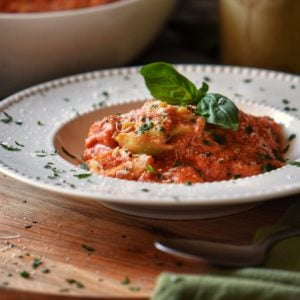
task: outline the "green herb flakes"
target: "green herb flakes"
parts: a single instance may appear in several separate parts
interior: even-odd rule
[[[46,274],[50,273],[50,269],[46,268],[45,268],[41,269],[41,271],[42,273]]]
[[[271,164],[265,164],[267,165],[262,165],[261,167],[261,171],[264,172],[262,173],[269,172],[276,169],[276,167]]]
[[[126,276],[122,279],[121,284],[126,285],[130,284],[131,281],[130,280],[128,276]]]
[[[78,288],[83,288],[85,287],[84,284],[83,284],[79,281],[76,280],[72,278],[67,278],[66,281],[68,284],[73,285],[74,285]]]
[[[289,104],[289,100],[285,99],[282,99],[282,103],[287,104]]]
[[[75,188],[77,187],[73,184],[71,183],[70,183],[65,180],[63,180],[63,183],[74,189]]]
[[[37,122],[38,127],[39,126],[44,126],[45,124],[39,120]]]
[[[13,117],[8,114],[9,113],[3,112],[4,116],[4,118],[0,119],[1,122],[7,124],[11,123],[13,121]]]
[[[89,177],[92,176],[92,173],[83,173],[79,174],[74,174],[73,176],[79,179],[84,179]]]
[[[109,93],[107,91],[103,91],[102,94],[103,96],[107,98],[108,96],[109,98]]]
[[[0,146],[4,149],[8,151],[16,152],[21,151],[21,149],[7,144],[8,143],[0,142]]]
[[[24,147],[24,144],[18,143],[20,142],[15,141],[15,144],[20,147]]]
[[[26,278],[26,279],[30,278],[30,273],[24,270],[19,273],[21,277]]]
[[[134,292],[138,292],[142,289],[138,286],[130,286],[129,289],[130,291]]]
[[[139,127],[138,132],[140,134],[144,134],[144,133],[152,128],[153,128],[154,124],[149,118],[146,118],[145,123]]]
[[[85,163],[81,162],[79,166],[81,169],[85,170],[89,170],[88,167],[89,166]]]
[[[88,245],[84,244],[82,244],[82,248],[89,252],[93,252],[96,250],[94,248]]]
[[[291,161],[289,162],[288,163],[288,164],[293,166],[300,167],[300,162],[298,161]]]
[[[47,152],[44,150],[37,150],[33,153],[38,157],[43,157],[47,156]]]
[[[147,172],[151,174],[155,174],[156,172],[153,166],[149,165],[146,165],[146,169],[145,167],[146,172]]]
[[[288,141],[291,141],[295,139],[296,138],[296,134],[292,134],[288,137]]]
[[[43,262],[39,259],[37,258],[33,260],[32,264],[32,268],[35,269],[39,267],[42,263]]]

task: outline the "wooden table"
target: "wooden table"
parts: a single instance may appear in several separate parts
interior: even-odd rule
[[[199,273],[206,273],[212,268],[204,262],[197,262],[181,259],[162,253],[154,248],[153,241],[163,237],[186,237],[201,238],[231,243],[241,244],[250,242],[255,231],[259,227],[275,223],[295,197],[271,201],[245,212],[231,216],[214,219],[190,221],[170,221],[147,219],[131,216],[112,211],[94,201],[73,199],[43,191],[26,185],[4,175],[0,174],[0,299],[32,299],[63,299],[71,295],[82,296],[76,299],[102,298],[109,299],[146,299],[150,297],[154,287],[156,277],[163,271]]]

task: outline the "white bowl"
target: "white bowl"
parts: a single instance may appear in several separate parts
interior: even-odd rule
[[[0,13],[0,98],[30,85],[57,77],[80,72],[128,64],[141,53],[152,40],[162,27],[176,4],[176,0],[121,0],[114,3],[87,8],[65,11],[38,13]]]

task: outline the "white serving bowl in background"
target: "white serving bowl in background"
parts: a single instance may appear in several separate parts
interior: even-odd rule
[[[160,30],[167,20],[176,4],[176,0],[121,0],[114,3],[79,9],[65,11],[34,13],[0,13],[0,98],[26,87],[43,81],[79,72],[124,65],[129,63],[141,53],[149,44]]]

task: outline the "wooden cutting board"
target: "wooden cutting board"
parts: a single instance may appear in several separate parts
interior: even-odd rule
[[[258,227],[275,223],[295,197],[268,202],[249,211],[232,216],[207,220],[185,221],[170,221],[146,219],[118,213],[103,207],[96,201],[70,198],[40,190],[0,174],[0,299],[63,299],[67,296],[80,296],[84,299],[95,297],[106,299],[148,299],[152,294],[157,276],[163,271],[198,273],[207,273],[211,268],[208,264],[177,258],[156,250],[153,245],[154,241],[163,237],[180,237],[201,238],[224,242],[241,244],[250,242],[254,232]]]

